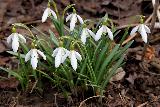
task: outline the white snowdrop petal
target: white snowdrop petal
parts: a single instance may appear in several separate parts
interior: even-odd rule
[[[8,36],[7,41],[8,44],[10,44],[15,33],[12,33],[12,34]]]
[[[81,36],[81,40],[83,43],[84,45],[86,42],[87,34],[86,29],[87,28],[83,28]]]
[[[144,25],[144,28],[147,33],[151,33],[151,32],[148,26]]]
[[[49,10],[55,19],[57,19],[57,16],[55,12],[49,8]]]
[[[73,14],[71,14],[66,17],[66,22],[71,19],[71,18]]]
[[[77,60],[74,52],[75,51],[71,52],[71,57],[70,55],[71,63],[71,64],[74,70],[76,71],[77,67]]]
[[[147,34],[144,28],[144,26],[141,26],[141,28],[139,32],[141,35],[144,42],[147,43]]]
[[[73,14],[71,19],[70,26],[70,31],[73,31],[74,27],[75,29],[75,24],[77,21],[77,19],[76,14]]]
[[[78,15],[77,16],[77,17],[80,23],[83,24],[84,24],[84,22],[82,18]]]
[[[139,26],[139,25],[135,27],[134,27],[131,32],[130,34],[131,36],[134,35],[137,30],[138,30]]]
[[[95,36],[95,41],[97,41],[101,38],[103,31],[103,25],[97,32]]]
[[[91,30],[87,29],[88,32],[90,36],[92,36],[95,40],[95,35]]]
[[[108,33],[110,39],[113,40],[113,34],[109,28],[107,26],[106,29]]]
[[[32,57],[31,60],[31,64],[33,69],[36,69],[37,67],[38,60],[37,57]]]
[[[56,48],[53,52],[52,56],[55,57],[57,55],[59,48]]]
[[[42,23],[45,22],[49,14],[49,8],[46,8],[42,16]]]
[[[61,59],[61,63],[65,63],[64,62],[69,55],[71,53],[67,50],[65,50],[65,54],[63,55]]]
[[[33,69],[36,69],[37,68],[38,58],[37,49],[31,49],[31,64]]]
[[[14,52],[17,52],[19,45],[19,41],[18,43],[19,39],[18,41],[18,36],[16,35],[15,34],[12,38],[12,48]]]
[[[45,57],[44,53],[39,50],[37,50],[38,54],[42,56],[45,61],[46,59],[46,55]]]
[[[56,68],[60,66],[59,65],[61,64],[62,50],[60,49],[59,49],[57,55],[55,57],[55,66]]]
[[[76,57],[80,62],[82,59],[81,55],[77,52],[75,52]]]
[[[18,34],[19,40],[24,43],[26,43],[26,39],[20,34]]]
[[[31,49],[31,58],[38,58],[38,56],[37,49]]]
[[[30,59],[31,55],[31,49],[25,56],[25,62],[26,62]]]

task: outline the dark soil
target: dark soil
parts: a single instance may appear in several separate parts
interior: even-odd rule
[[[136,38],[135,42],[130,49],[126,52],[126,63],[123,68],[126,74],[122,80],[112,82],[106,87],[106,91],[105,96],[102,100],[102,104],[99,100],[99,97],[95,97],[87,100],[81,107],[160,107],[160,43],[160,39],[156,39],[160,36],[160,30],[156,29],[153,34],[151,38],[151,44],[149,48],[145,57],[146,61],[141,61],[143,50],[143,43],[140,38]],[[7,77],[6,73],[0,70],[0,107],[78,107],[82,101],[88,98],[93,96],[92,90],[88,90],[87,92],[83,92],[80,87],[75,88],[79,91],[77,96],[70,93],[68,98],[65,98],[61,91],[50,85],[46,83],[42,92],[34,90],[29,89],[25,92],[21,90],[19,83],[15,78],[11,77]],[[47,0],[0,0],[0,58],[0,66],[11,68],[11,69],[16,68],[17,62],[14,57],[6,53],[6,50],[11,50],[6,42],[6,38],[10,34],[11,24],[17,22],[21,22],[29,25],[33,25],[38,28],[44,32],[48,32],[48,28],[51,23],[49,20],[46,24],[41,24],[41,18],[43,11],[47,4]],[[151,15],[153,8],[150,0],[128,0],[126,3],[126,0],[62,0],[55,0],[57,4],[60,11],[62,11],[68,4],[72,3],[76,3],[76,8],[78,12],[84,18],[89,18],[93,19],[102,17],[107,12],[110,18],[112,18],[115,24],[119,27],[128,24],[134,24],[139,21],[133,16],[141,14],[146,15],[146,19]],[[21,30],[20,33],[25,33],[25,31]],[[147,58],[152,55],[151,59],[147,59]],[[125,29],[121,29],[122,31]]]

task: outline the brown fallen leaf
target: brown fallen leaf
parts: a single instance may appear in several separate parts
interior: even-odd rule
[[[146,50],[145,55],[144,53],[144,58],[147,60],[151,60],[154,56],[155,58],[155,48],[154,47],[149,45]]]
[[[132,84],[133,85],[134,85],[134,81],[137,77],[137,74],[135,73],[132,75],[131,73],[128,78],[125,79]]]
[[[0,80],[0,88],[17,88],[17,87],[19,84],[19,82],[16,78],[12,77],[11,78],[5,79]]]
[[[11,58],[7,57],[0,56],[0,66],[2,66],[6,65],[6,64],[10,59]]]
[[[122,80],[124,77],[126,73],[121,66],[120,68],[118,68],[116,72],[117,72],[110,80],[110,82]]]

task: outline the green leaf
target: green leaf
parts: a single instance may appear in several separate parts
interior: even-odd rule
[[[28,30],[29,31],[30,31],[29,26],[28,28],[25,24],[21,23],[15,23],[12,25],[24,28]]]
[[[134,41],[133,39],[132,41],[128,42],[124,47],[123,46],[121,50],[117,51],[115,56],[113,60],[117,60],[120,56],[121,58],[121,54],[122,56],[126,50],[131,46]]]
[[[119,44],[115,46],[109,55],[105,60],[100,68],[101,68],[98,74],[97,81],[98,85],[100,81],[106,73],[105,74],[106,70],[105,69],[111,60],[114,56],[116,52],[119,48],[120,45]]]
[[[19,54],[12,51],[6,51],[9,53],[15,56],[19,56],[17,55]],[[20,55],[21,58],[25,58],[25,55],[24,54],[20,54]]]
[[[50,37],[52,42],[58,47],[59,45],[58,40],[53,32],[49,29]]]
[[[103,91],[106,86],[111,78],[115,73],[116,71],[120,66],[124,59],[124,56],[122,56],[118,61],[112,68],[111,70],[107,75],[107,77],[104,82],[103,81],[101,94],[102,96],[103,92]]]
[[[25,45],[27,44],[21,43],[20,44],[22,48],[24,53],[26,54],[29,50],[29,48]]]
[[[129,27],[125,29],[125,32],[122,37],[120,41],[120,44],[122,44],[126,37],[128,33]]]
[[[62,30],[61,32],[62,28],[60,28],[64,26],[61,26],[61,25],[60,21],[59,21],[53,17],[51,17],[53,23],[55,27],[58,32],[59,36],[64,36]]]
[[[104,58],[104,57],[106,54],[106,52],[108,48],[108,44],[106,44],[105,47],[104,46],[101,52],[100,50],[100,54],[97,59],[95,67],[95,68],[96,73],[98,69],[101,64],[101,62]]]
[[[21,81],[24,79],[17,73],[11,70],[1,67],[0,68],[1,69],[7,72],[11,75],[12,75],[17,78]]]
[[[51,80],[53,82],[54,82],[56,81],[52,79],[49,75],[44,72],[40,70],[35,69],[37,70],[36,71],[40,72],[42,74],[47,78]]]

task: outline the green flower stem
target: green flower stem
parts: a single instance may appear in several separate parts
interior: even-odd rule
[[[62,40],[66,39],[74,41],[76,40],[69,36],[63,36],[58,39]]]
[[[16,23],[12,25],[15,27],[18,26],[16,27],[21,27],[29,31],[30,35],[34,38],[32,39],[35,39],[35,37],[33,33],[32,32],[29,27],[28,27],[24,24],[20,23]]]
[[[70,4],[72,5],[68,5],[63,11],[62,16],[63,21],[64,21],[64,17],[67,10],[75,5],[76,4]]]
[[[53,1],[53,6],[57,15],[58,19],[59,18],[59,14],[56,3]]]
[[[36,82],[37,79],[38,81],[36,70],[33,69],[32,72]]]
[[[20,74],[23,78],[24,77],[21,83],[22,89],[23,90],[25,90],[25,85],[26,87],[25,82],[24,78],[26,77],[28,81],[29,76],[28,78],[25,67],[25,64],[24,64],[20,55],[20,52],[18,50],[18,57],[20,61],[20,63],[22,66],[22,68],[24,72],[20,72]],[[23,73],[24,73],[24,74],[23,75]]]
[[[88,65],[91,71],[91,76],[93,77],[93,81],[96,82],[96,77],[94,71],[92,67],[92,64],[89,58],[89,57],[86,47],[85,46],[83,47],[86,54],[86,56],[88,60]]]
[[[70,75],[67,71],[69,70],[65,70],[63,66],[61,65],[60,65],[67,78],[67,79],[69,82],[71,90],[74,85],[73,79],[71,79],[69,75]]]

